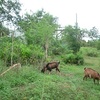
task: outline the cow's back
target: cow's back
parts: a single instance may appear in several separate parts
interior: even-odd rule
[[[59,63],[57,62],[52,62],[50,63],[49,63],[45,66],[51,68],[53,68],[51,69],[58,67]]]

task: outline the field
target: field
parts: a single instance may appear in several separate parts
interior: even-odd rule
[[[60,74],[59,72],[57,73],[54,69],[50,74],[47,72],[44,74],[40,72],[40,69],[38,69],[38,66],[22,66],[22,67],[19,71],[13,70],[11,70],[4,75],[5,76],[0,76],[0,100],[100,100],[100,84],[98,85],[93,83],[93,79],[88,79],[86,82],[85,80],[83,81],[84,72],[83,71],[84,67],[90,67],[96,70],[100,73],[100,57],[89,57],[85,56],[85,64],[81,66],[67,64],[67,65],[62,62],[61,62],[59,67],[61,72]]]

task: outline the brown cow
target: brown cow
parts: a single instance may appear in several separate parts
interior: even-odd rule
[[[59,66],[60,62],[49,62],[51,63],[47,63],[46,66],[44,66],[42,70],[40,71],[44,73],[46,70],[49,70],[51,73],[52,69],[57,69],[55,70],[60,72],[59,68],[58,70],[58,64]]]
[[[85,74],[83,78],[83,80],[86,79],[87,81],[87,77],[92,78],[93,78],[94,84],[96,79],[98,82],[99,85],[100,75],[97,71],[96,71],[90,68],[84,68],[84,74]]]

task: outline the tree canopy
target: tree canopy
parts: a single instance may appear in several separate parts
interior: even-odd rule
[[[13,22],[16,21],[16,20],[19,16],[19,12],[21,9],[21,4],[17,1],[19,0],[12,0],[14,1],[10,0],[0,0],[0,23],[3,23],[5,21],[9,21]]]
[[[0,3],[0,46],[0,58],[4,63],[6,65],[10,65],[12,61],[12,63],[21,62],[19,63],[25,64],[29,63],[30,64],[39,63],[39,62],[44,60],[48,60],[48,57],[58,55],[62,56],[70,53],[74,53],[69,55],[69,58],[73,57],[74,59],[77,54],[77,59],[80,60],[79,58],[80,58],[82,59],[81,63],[83,63],[83,59],[81,57],[79,57],[79,51],[82,46],[88,46],[95,47],[99,49],[100,49],[100,45],[99,47],[100,41],[100,35],[98,30],[94,26],[93,28],[89,30],[85,29],[82,29],[78,27],[70,25],[66,26],[62,29],[60,29],[58,28],[62,26],[58,24],[58,18],[46,12],[42,9],[43,10],[39,10],[34,13],[30,14],[26,12],[23,16],[20,16],[21,5],[18,0],[1,0]],[[17,36],[19,35],[16,36],[13,34],[17,33],[16,30],[11,30],[4,25],[4,22],[11,23],[13,23],[14,27],[16,26],[19,28],[19,32],[21,35]],[[83,36],[84,37],[87,36],[91,38],[91,41],[87,42],[83,40]],[[75,61],[74,63],[76,63],[76,58]],[[8,35],[11,34],[13,35]]]

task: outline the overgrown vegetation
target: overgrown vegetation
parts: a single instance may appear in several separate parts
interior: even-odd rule
[[[0,78],[0,100],[10,100],[14,99],[19,100],[25,99],[26,100],[32,99],[30,100],[65,100],[63,99],[70,100],[72,99],[77,100],[81,100],[79,99],[86,100],[95,100],[93,99],[99,100],[100,96],[99,88],[100,86],[96,84],[94,84],[92,79],[88,79],[87,81],[83,81],[83,77],[84,75],[83,71],[84,67],[90,67],[96,70],[100,73],[100,66],[99,57],[92,57],[91,59],[87,57],[85,57],[85,65],[75,65],[65,64],[62,60],[60,66],[59,66],[61,73],[57,73],[55,72],[57,71],[53,70],[50,75],[47,71],[45,74],[41,73],[37,66],[22,66],[20,70],[19,71],[13,70],[11,70],[4,75]],[[40,66],[40,70],[42,67],[44,66]],[[60,57],[59,60],[61,60]]]
[[[65,55],[63,60],[65,60],[63,61],[67,64],[69,63],[72,64],[83,65],[84,63],[84,56],[83,58],[82,54],[77,53],[77,54],[70,53],[70,54]]]
[[[100,38],[100,34],[98,30],[94,27],[89,30],[85,29],[82,29],[77,26],[77,24],[74,26],[69,25],[62,28],[62,26],[58,24],[58,18],[53,16],[50,14],[44,11],[43,9],[31,14],[27,13],[22,16],[20,16],[21,4],[17,1],[19,0],[1,0],[0,3],[0,74],[6,70],[12,65],[16,63],[21,63],[22,67],[21,66],[20,70],[13,69],[9,71],[2,76],[0,76],[0,100],[99,100],[100,98],[99,85],[94,85],[90,78],[87,82],[82,80],[83,76],[83,68],[86,67],[91,67],[98,71],[100,73]],[[40,72],[41,68],[48,62],[50,62],[51,61],[61,61],[60,66],[61,74],[57,73],[54,71],[49,75],[47,71],[44,75]],[[86,36],[87,36],[92,39],[91,40],[87,42],[82,38]],[[12,30],[7,27],[6,28],[5,22],[6,23],[8,27],[10,25],[14,26],[14,31],[12,28]]]

